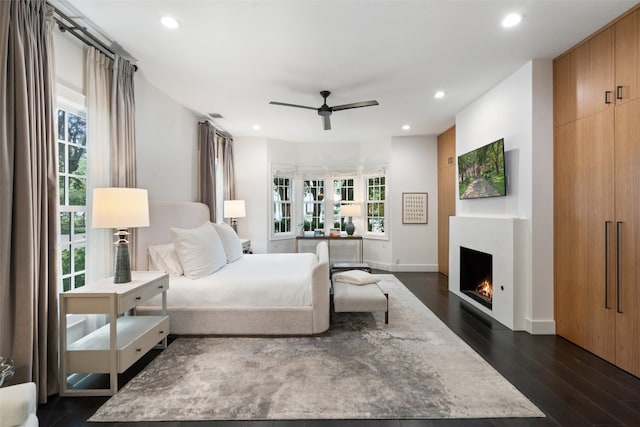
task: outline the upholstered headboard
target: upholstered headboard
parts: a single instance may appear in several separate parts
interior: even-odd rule
[[[209,207],[205,204],[194,202],[158,201],[149,201],[149,215],[150,227],[145,227],[137,228],[136,245],[135,270],[148,270],[148,246],[157,244],[170,243],[172,239],[170,227],[185,228],[195,228],[210,220]]]

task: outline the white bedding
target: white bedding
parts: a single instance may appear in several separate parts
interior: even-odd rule
[[[257,307],[308,306],[312,305],[311,286],[311,274],[314,265],[318,263],[316,255],[308,253],[284,253],[280,254],[264,254],[246,255],[234,262],[226,265],[211,275],[198,279],[190,279],[184,276],[170,276],[170,288],[167,293],[167,305],[169,309],[179,307],[243,307],[250,306]],[[161,295],[151,299],[144,305],[155,306],[161,305]]]

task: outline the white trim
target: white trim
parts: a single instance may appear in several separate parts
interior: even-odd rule
[[[80,93],[61,84],[56,83],[57,107],[63,106],[65,111],[68,111],[77,115],[82,115],[86,118],[86,97]]]
[[[534,320],[527,318],[524,319],[525,326],[525,330],[533,335],[556,335],[556,325],[554,320]]]

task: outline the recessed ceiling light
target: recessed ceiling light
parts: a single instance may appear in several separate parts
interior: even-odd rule
[[[511,13],[504,18],[502,22],[502,26],[506,28],[511,28],[518,25],[522,20],[522,15],[521,15],[517,13]]]
[[[412,127],[408,124],[404,124],[402,127],[402,129],[406,131],[406,130],[410,130],[411,128]]]
[[[434,98],[439,99],[444,97],[445,96],[445,92],[441,91],[437,91],[436,93],[435,91]]]
[[[180,25],[177,19],[174,18],[170,16],[164,16],[161,18],[161,22],[166,28],[171,29],[177,29]]]
[[[256,130],[257,131],[261,129],[261,126],[257,124],[255,124],[252,126],[253,130]]]

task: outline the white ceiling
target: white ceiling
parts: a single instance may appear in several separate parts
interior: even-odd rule
[[[133,57],[146,79],[183,105],[199,113],[217,112],[225,117],[214,122],[235,136],[256,136],[299,142],[357,142],[399,135],[439,134],[453,124],[456,113],[531,59],[553,58],[633,6],[637,1],[613,0],[561,0],[495,1],[475,0],[387,1],[307,0],[288,1],[196,0],[66,0]],[[318,91],[332,90],[327,104],[334,105],[376,99],[381,105],[335,112],[331,116],[333,129],[324,132],[319,115],[311,110],[269,105],[269,100],[318,107],[323,103]],[[508,30],[501,27],[500,21],[510,11],[525,15],[521,25]],[[178,19],[182,27],[173,31],[165,29],[159,19],[168,14]],[[438,100],[432,97],[436,90],[446,91],[446,97]],[[401,131],[402,124],[411,124],[411,131]],[[260,131],[251,129],[254,124],[262,126]]]

